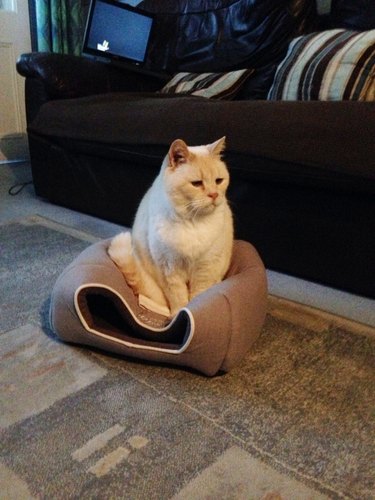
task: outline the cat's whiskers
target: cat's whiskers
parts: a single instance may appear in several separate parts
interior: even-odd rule
[[[204,206],[203,200],[199,199],[194,199],[185,204],[184,208],[185,208],[187,213],[191,216],[191,219],[194,220]]]

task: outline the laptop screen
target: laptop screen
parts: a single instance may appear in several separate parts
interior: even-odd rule
[[[91,2],[84,39],[83,48],[82,53],[114,60],[133,62],[134,64],[141,65],[145,62],[153,23],[153,15],[136,9],[134,7],[111,0],[91,0]]]

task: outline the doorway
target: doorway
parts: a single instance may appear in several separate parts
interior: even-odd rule
[[[30,27],[28,5],[24,0],[0,0],[0,23],[1,27],[0,44],[0,65],[1,69],[0,76],[0,162],[21,161],[28,159],[28,150],[26,132],[26,120],[24,90],[24,79],[16,72],[16,62],[20,54],[31,51]]]

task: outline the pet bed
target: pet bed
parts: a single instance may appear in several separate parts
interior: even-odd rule
[[[209,376],[228,371],[239,362],[259,335],[265,317],[267,297],[266,275],[263,263],[253,246],[244,241],[235,241],[231,266],[225,279],[191,300],[172,320],[141,307],[120,271],[107,254],[110,239],[89,246],[64,270],[53,288],[50,307],[50,322],[53,331],[64,341],[91,346],[122,355],[150,361],[175,364],[192,368]]]

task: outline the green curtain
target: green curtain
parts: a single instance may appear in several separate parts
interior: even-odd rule
[[[80,0],[35,0],[36,21],[37,43],[38,51],[57,52],[59,53],[81,55],[81,48],[83,32],[83,10]]]

